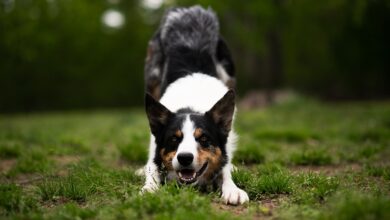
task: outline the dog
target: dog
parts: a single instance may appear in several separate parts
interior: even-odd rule
[[[195,6],[187,8],[173,8],[166,12],[157,31],[149,42],[145,67],[145,108],[151,132],[148,160],[144,168],[145,182],[141,192],[155,192],[159,186],[167,181],[176,181],[181,184],[187,184],[202,187],[214,186],[220,188],[222,192],[222,198],[226,204],[238,205],[249,201],[249,197],[245,191],[236,186],[231,175],[233,167],[231,162],[236,144],[237,136],[232,127],[235,113],[235,69],[229,49],[219,33],[219,24],[215,13],[210,9],[205,9],[199,6]]]

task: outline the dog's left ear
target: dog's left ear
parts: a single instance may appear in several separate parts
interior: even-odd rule
[[[145,96],[145,108],[149,122],[151,131],[154,136],[156,136],[159,130],[161,130],[167,123],[169,119],[173,114],[163,105],[152,97],[150,94],[146,93]]]
[[[233,90],[229,90],[210,110],[205,113],[205,115],[211,118],[215,124],[219,126],[223,131],[226,136],[228,134],[231,129],[231,125],[232,123],[235,106],[235,94]]]

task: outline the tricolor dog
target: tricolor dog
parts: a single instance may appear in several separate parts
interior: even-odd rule
[[[236,143],[237,136],[232,127],[235,111],[235,88],[234,67],[229,50],[219,33],[219,24],[215,13],[210,9],[204,9],[198,6],[187,8],[175,8],[168,11],[164,17],[159,28],[149,43],[145,69],[145,79],[146,87],[145,106],[151,132],[148,161],[144,169],[146,180],[141,192],[155,192],[164,181],[176,181],[182,184],[189,184],[201,187],[216,186],[221,188],[223,201],[230,204],[242,204],[249,200],[247,193],[236,186],[232,179],[231,173],[233,167],[231,163]]]

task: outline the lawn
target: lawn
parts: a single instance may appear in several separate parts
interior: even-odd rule
[[[143,178],[135,175],[135,171],[143,165],[146,160],[149,137],[147,121],[142,109],[99,111],[36,113],[32,114],[0,116],[0,219],[211,219],[390,219],[390,102],[324,103],[301,97],[292,97],[285,101],[266,108],[238,112],[235,127],[240,136],[238,148],[234,160],[238,170],[234,172],[234,178],[238,185],[247,191],[251,199],[250,203],[240,206],[225,206],[219,198],[220,192],[199,192],[193,188],[167,184],[155,194],[140,195],[139,191],[142,186]]]

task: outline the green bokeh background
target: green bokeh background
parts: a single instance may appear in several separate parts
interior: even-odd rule
[[[147,42],[158,25],[159,20],[165,10],[173,5],[184,6],[196,4],[213,7],[220,19],[221,31],[231,48],[237,66],[238,88],[241,96],[252,90],[264,90],[289,88],[326,99],[369,99],[388,98],[390,94],[389,86],[390,82],[390,0],[266,0],[258,1],[166,0],[160,8],[152,9],[145,7],[142,0],[0,0],[0,112],[20,112],[31,111],[141,106],[143,101],[143,68]],[[125,23],[121,28],[115,29],[105,26],[102,21],[103,13],[111,9],[116,10],[124,15]]]

